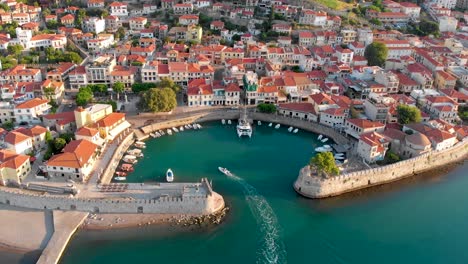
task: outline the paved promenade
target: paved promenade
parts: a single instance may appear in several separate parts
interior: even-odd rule
[[[37,263],[38,264],[55,264],[59,262],[60,258],[66,247],[71,237],[79,226],[81,225],[88,215],[89,214],[84,212],[70,211],[53,211],[54,232],[52,236]]]

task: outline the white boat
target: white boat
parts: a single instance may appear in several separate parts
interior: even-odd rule
[[[146,148],[146,144],[145,143],[141,141],[138,141],[134,143],[135,147],[140,148]]]
[[[333,150],[331,149],[333,148],[329,147],[321,146],[323,147],[319,147],[315,148],[315,151],[318,152],[330,152]]]
[[[127,155],[123,157],[123,161],[127,163],[134,164],[138,162],[137,157],[133,155]]]
[[[165,132],[162,130],[157,131],[159,132],[161,136],[165,135]]]
[[[251,137],[252,135],[252,128],[250,124],[245,120],[240,118],[239,123],[236,128],[237,130],[238,137],[247,136]]]
[[[225,119],[221,119],[223,120],[221,121],[223,125],[226,123]]]
[[[192,125],[192,126],[194,130],[197,130],[198,128],[199,127],[195,124]]]
[[[335,156],[343,156],[345,154],[343,153],[335,153]]]
[[[116,176],[118,177],[114,177],[114,180],[118,181],[122,181],[126,180],[126,177]]]
[[[180,131],[175,127],[173,127],[172,130],[177,133]]]
[[[173,182],[174,178],[174,176],[173,171],[169,168],[166,173],[166,178],[167,182]]]
[[[133,150],[128,150],[127,153],[128,154],[132,156],[139,157],[144,157],[143,153],[142,153],[141,149],[131,149]]]
[[[272,123],[268,123],[270,124],[267,126],[272,127]]]
[[[166,131],[168,135],[172,135],[172,133],[173,133],[171,129],[167,129],[167,131]]]
[[[197,124],[198,129],[202,129],[202,126],[201,125],[197,123],[196,126]],[[230,120],[227,122],[230,124],[229,122]]]
[[[275,127],[275,129],[279,129],[281,125],[279,124],[278,123]]]
[[[346,158],[342,156],[335,156],[333,157],[337,160],[343,160]]]
[[[156,138],[156,134],[152,133],[150,133],[150,135],[152,138]]]
[[[294,128],[292,126],[288,128],[288,132],[292,132]]]
[[[328,148],[332,149],[331,148],[331,146],[329,145],[323,145],[323,147]]]
[[[180,126],[179,129],[179,131],[184,131],[184,127],[182,126]]]
[[[328,141],[329,139],[325,137],[325,139],[324,137],[321,141],[324,143]]]
[[[232,124],[231,120],[228,120],[227,122],[230,126]]]
[[[262,125],[262,122],[259,120],[257,123],[259,126]]]
[[[157,138],[161,137],[162,135],[158,132],[155,133],[155,134]]]
[[[188,125],[185,125],[184,127],[187,131],[189,129]]]
[[[298,128],[295,128],[293,131],[293,133],[297,133],[299,131]]]
[[[232,173],[227,169],[222,167],[218,167],[218,170],[227,176],[232,176]]]
[[[318,137],[318,140],[321,140],[323,137],[324,136],[320,134]]]
[[[187,125],[189,129],[192,129],[193,128],[192,124],[189,124]]]

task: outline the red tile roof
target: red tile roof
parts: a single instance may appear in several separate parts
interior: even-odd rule
[[[55,155],[47,161],[47,166],[56,166],[74,168],[82,168],[92,157],[98,146],[87,140],[74,140],[67,144],[63,150],[63,153]]]

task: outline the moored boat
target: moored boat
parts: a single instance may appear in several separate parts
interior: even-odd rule
[[[271,127],[272,127],[273,124],[271,123],[270,122],[268,126]]]
[[[134,143],[135,147],[140,148],[146,148],[146,144],[145,143],[141,141],[138,141]]]
[[[279,129],[281,125],[280,124],[276,124],[278,125],[275,125],[275,129]]]
[[[324,137],[322,136],[324,135],[320,134],[317,139],[320,140]]]
[[[294,128],[292,126],[288,128],[288,132],[292,132]]]
[[[117,176],[122,177],[126,177],[127,175],[127,173],[122,171],[117,171],[116,174]]]
[[[126,177],[116,176],[118,177],[114,177],[114,180],[118,181],[122,181],[126,180]]]
[[[179,131],[184,131],[184,127],[182,126],[180,126],[179,129]]]
[[[167,182],[173,182],[174,178],[174,176],[173,171],[169,168],[166,173],[166,178]]]
[[[227,176],[232,176],[232,174],[227,168],[219,167],[218,166],[218,170]]]
[[[152,138],[156,138],[156,134],[152,133],[150,133],[150,135]]]
[[[329,146],[327,145],[324,146],[315,148],[315,151],[318,152],[331,152],[332,150],[333,149]],[[326,147],[327,146],[329,147]]]
[[[133,172],[134,170],[133,165],[131,164],[125,163],[121,165],[120,169],[125,172]]]
[[[227,122],[230,126],[232,124],[231,120],[228,120]]]
[[[328,141],[329,139],[325,137],[325,139],[324,137],[321,141],[324,143]]]
[[[221,121],[223,125],[226,123],[225,119],[222,119]]]
[[[259,126],[262,125],[262,122],[259,120],[257,123]]]
[[[297,133],[299,130],[300,129],[296,128],[293,130],[293,133]]]
[[[177,133],[180,131],[175,127],[173,127],[172,130]]]
[[[192,126],[194,130],[198,130],[198,128],[197,124],[193,124]]]
[[[122,160],[127,163],[134,164],[138,162],[137,157],[133,155],[128,155],[124,156]]]
[[[173,133],[171,129],[167,129],[166,131],[168,135],[172,135],[172,133]]]
[[[201,125],[197,123],[196,126],[197,124],[198,129],[202,129],[202,126]]]

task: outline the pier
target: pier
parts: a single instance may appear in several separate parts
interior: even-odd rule
[[[54,231],[52,236],[43,252],[38,261],[37,264],[54,264],[58,263],[68,243],[72,236],[80,225],[81,225],[88,215],[88,213],[84,212],[79,212],[75,211],[71,212],[59,211],[53,211],[53,225]]]

